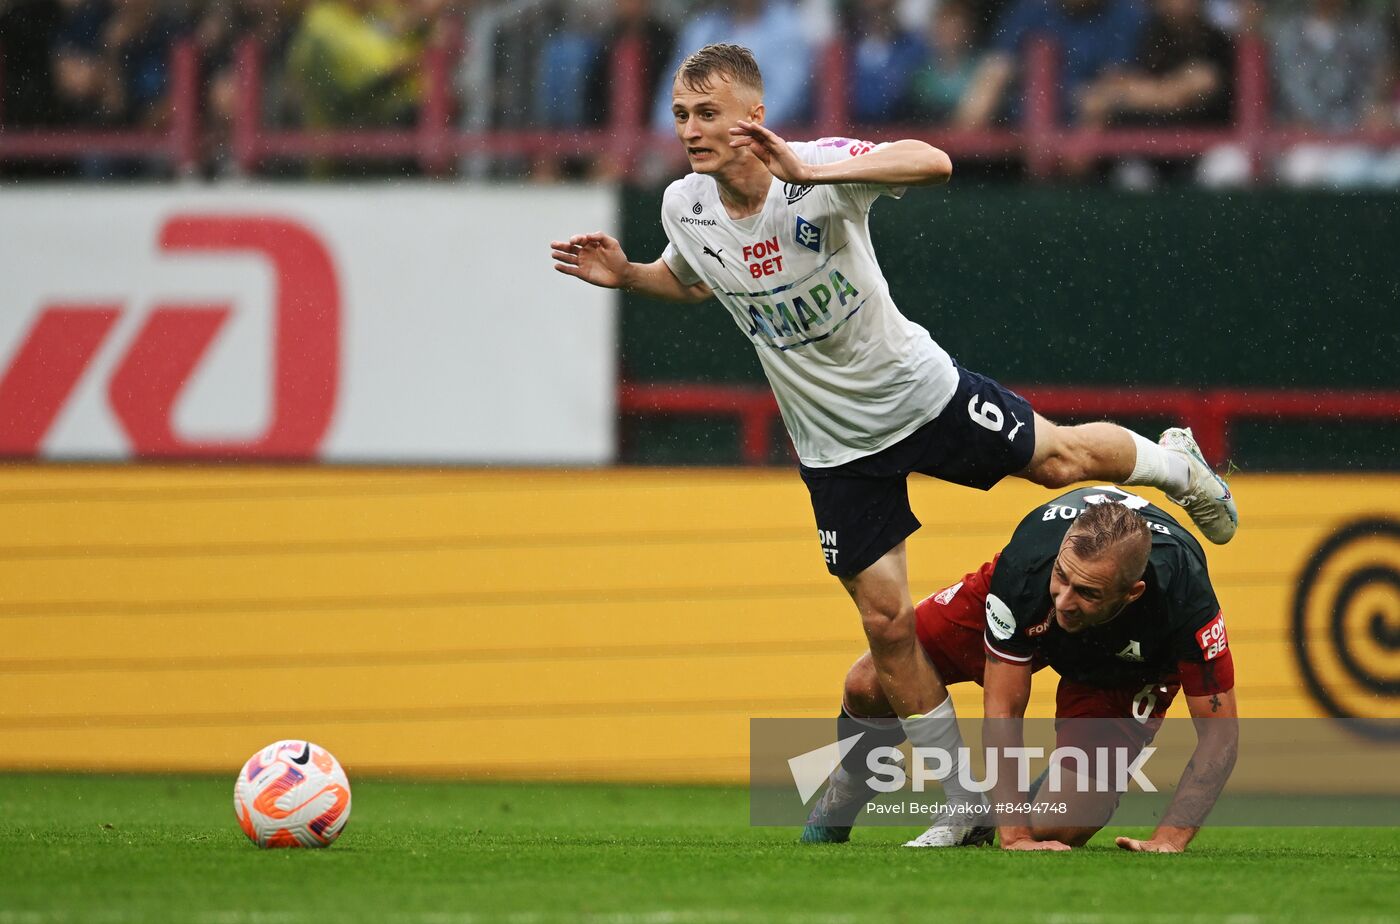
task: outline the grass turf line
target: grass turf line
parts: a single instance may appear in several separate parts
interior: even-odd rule
[[[354,812],[344,837],[328,851],[260,851],[247,842],[233,819],[231,778],[0,775],[0,923],[189,921],[198,924],[291,924],[324,920],[442,924],[578,922],[582,924],[712,924],[956,920],[1099,924],[1126,919],[1165,924],[1252,924],[1276,921],[1400,923],[1400,832],[1395,829],[1208,829],[1185,856],[1133,856],[1117,850],[1106,833],[1069,855],[1019,855],[988,849],[917,851],[897,847],[916,829],[866,828],[848,845],[802,846],[794,829],[748,827],[746,792],[736,788],[354,781]]]

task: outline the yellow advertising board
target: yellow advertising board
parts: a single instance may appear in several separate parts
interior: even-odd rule
[[[434,471],[430,470],[12,467],[0,471],[0,499],[7,526],[0,566],[0,768],[228,771],[272,739],[303,736],[332,749],[352,772],[403,772],[480,777],[737,781],[746,779],[749,717],[836,715],[845,670],[864,648],[858,619],[842,589],[825,571],[804,487],[794,472],[781,470]],[[1234,481],[1243,523],[1232,545],[1206,548],[1236,661],[1241,712],[1260,717],[1400,717],[1400,476],[1240,476]],[[992,556],[1026,512],[1052,495],[1027,483],[1008,482],[986,494],[915,477],[910,496],[924,527],[909,544],[914,595],[934,593]],[[1037,674],[1031,714],[1052,715],[1054,676]],[[954,688],[960,715],[980,713],[977,688]]]

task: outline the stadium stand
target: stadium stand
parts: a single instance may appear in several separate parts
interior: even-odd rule
[[[674,173],[680,162],[658,134],[670,63],[696,36],[769,35],[775,22],[792,37],[779,51],[819,47],[820,75],[805,75],[805,63],[774,63],[777,116],[794,137],[844,133],[879,135],[894,120],[903,133],[935,142],[962,162],[1011,163],[1011,175],[1044,179],[1098,158],[1211,156],[1203,179],[1215,183],[1258,179],[1379,186],[1400,182],[1385,170],[1400,142],[1395,103],[1399,12],[1372,4],[1352,11],[1330,0],[1287,6],[1262,19],[1249,5],[1166,0],[1121,2],[1127,18],[1141,17],[1145,33],[1123,68],[1084,74],[1020,6],[952,1],[918,4],[767,3],[719,4],[679,12],[662,4],[471,3],[421,0],[388,15],[376,4],[333,0],[310,3],[228,0],[191,15],[186,7],[147,2],[114,8],[100,1],[10,0],[0,12],[0,159],[8,175],[32,173],[36,160],[62,175],[192,175],[294,173],[327,156],[361,165],[392,164],[390,175],[519,175],[560,176],[559,163],[602,164],[601,175],[646,180]],[[1010,120],[967,117],[970,65],[990,46],[1025,79]],[[1319,143],[1366,169],[1308,169]],[[872,87],[872,79],[893,80],[887,60],[897,48],[900,94]],[[1309,68],[1339,75],[1328,90],[1306,76]],[[1164,84],[1194,60],[1193,79]],[[891,23],[895,44],[867,24]]]

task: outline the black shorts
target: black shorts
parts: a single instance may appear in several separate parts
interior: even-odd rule
[[[1035,442],[1034,413],[1023,398],[989,378],[958,367],[959,381],[956,391],[940,415],[895,444],[873,454],[827,469],[800,466],[801,475],[809,490],[828,571],[837,576],[851,577],[866,569],[920,527],[908,501],[906,477],[914,472],[985,491],[1007,476],[1024,470],[1032,459]]]

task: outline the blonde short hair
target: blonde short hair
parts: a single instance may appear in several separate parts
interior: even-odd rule
[[[716,77],[725,77],[735,84],[754,90],[761,96],[763,92],[763,82],[761,72],[751,51],[746,47],[734,44],[718,43],[708,45],[687,56],[677,70],[676,79],[688,89],[697,92],[709,89],[711,81]]]

